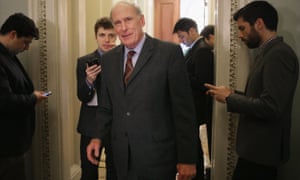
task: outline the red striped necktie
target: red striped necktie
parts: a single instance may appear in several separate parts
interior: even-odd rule
[[[124,82],[126,86],[128,82],[130,76],[133,71],[133,69],[132,58],[135,53],[135,51],[129,51],[127,55],[127,60],[125,69],[124,78]]]

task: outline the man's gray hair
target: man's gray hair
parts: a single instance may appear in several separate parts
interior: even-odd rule
[[[133,7],[138,15],[142,15],[142,12],[139,6],[138,6],[134,3],[133,3],[126,1],[120,1],[116,3],[112,8],[110,12],[110,19],[112,19],[112,12],[116,6],[121,5],[129,6]]]

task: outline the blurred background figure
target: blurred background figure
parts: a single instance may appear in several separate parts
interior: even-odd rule
[[[214,56],[213,52],[214,40],[214,26],[212,25],[205,26],[200,35],[198,32],[197,25],[195,21],[189,18],[180,18],[176,23],[172,32],[177,34],[179,41],[188,47],[188,50],[185,54],[185,62],[191,84],[193,98],[196,111],[196,117],[199,128],[201,125],[206,124],[209,149],[210,150],[211,139],[211,135],[212,103],[212,98],[206,95],[206,90],[207,90],[204,86],[204,82],[214,82]],[[195,179],[204,179],[204,166],[203,149],[199,141],[198,153],[199,151],[199,158],[197,170],[197,176]],[[206,175],[209,180],[209,170]]]

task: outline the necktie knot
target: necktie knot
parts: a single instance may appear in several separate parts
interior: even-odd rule
[[[132,50],[130,51],[129,51],[127,55],[127,59],[132,59],[133,56],[136,52]]]

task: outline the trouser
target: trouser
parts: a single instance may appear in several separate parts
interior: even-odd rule
[[[26,180],[25,169],[25,160],[24,156],[21,156],[17,157],[0,157],[0,179],[3,180]]]
[[[195,178],[191,179],[194,180],[204,180],[204,161],[203,152],[201,144],[201,141],[199,137],[199,142],[197,146],[198,152],[197,150],[198,154],[198,160],[196,166],[197,173],[196,174]]]
[[[87,158],[87,154],[86,149],[89,143],[90,143],[91,137],[88,137],[83,135],[81,136],[80,147],[81,165],[82,173],[81,180],[98,180],[98,166],[95,165],[90,162]],[[109,180],[116,180],[116,176],[113,164],[112,153],[110,142],[108,142],[104,144],[105,148],[106,160],[106,179]],[[99,151],[100,151],[100,154],[102,150],[102,147]],[[101,158],[101,154],[100,155]]]
[[[274,166],[269,166],[260,164],[253,162],[240,158],[239,158],[235,169],[234,172],[232,180],[276,180],[277,178],[277,168]]]
[[[127,177],[119,177],[119,180],[175,180],[176,174],[176,166],[174,162],[170,162],[170,164],[166,163],[167,164],[161,164],[154,167],[144,167],[141,163],[137,161],[137,157],[134,157],[134,155],[131,151],[130,147],[128,147],[128,166]],[[151,161],[151,159],[148,160]]]

